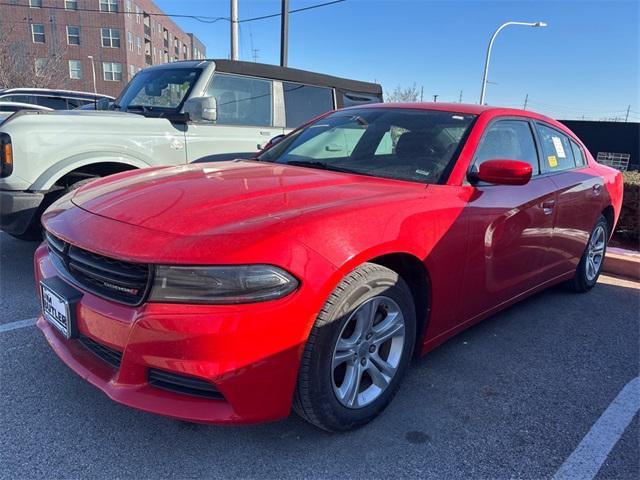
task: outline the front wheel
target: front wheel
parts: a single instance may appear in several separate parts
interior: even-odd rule
[[[299,373],[294,405],[296,412],[309,422],[327,431],[346,431],[365,424],[381,413],[395,395],[412,356],[416,332],[415,307],[409,287],[397,273],[380,265],[367,263],[362,265],[345,277],[328,298],[315,323],[304,351]]]
[[[609,237],[608,224],[604,216],[600,216],[597,221],[591,233],[586,247],[582,257],[576,269],[575,277],[569,281],[569,287],[576,292],[581,293],[586,292],[595,286],[602,271],[605,258],[607,243]]]

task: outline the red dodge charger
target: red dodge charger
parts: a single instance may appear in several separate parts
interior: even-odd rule
[[[520,300],[560,282],[581,293],[593,288],[601,271],[606,248],[621,208],[622,178],[616,170],[597,164],[579,139],[559,122],[528,111],[456,104],[389,104],[350,108],[330,113],[281,138],[255,159],[128,172],[95,181],[60,199],[42,216],[47,240],[35,253],[35,270],[44,313],[37,323],[55,352],[69,367],[118,403],[191,422],[243,423],[273,420],[287,416],[292,408],[311,423],[330,431],[349,430],[372,420],[392,400],[413,356],[424,354],[469,326]]]

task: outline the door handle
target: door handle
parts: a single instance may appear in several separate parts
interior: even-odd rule
[[[599,195],[600,194],[602,189],[602,185],[598,184],[594,184],[596,185],[593,185],[592,190],[595,195]]]
[[[542,208],[545,215],[548,215],[552,213],[556,203],[555,200],[546,200],[541,203],[541,208]]]

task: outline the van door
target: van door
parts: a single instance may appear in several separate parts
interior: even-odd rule
[[[188,124],[186,135],[188,162],[205,159],[216,160],[231,159],[237,157],[246,158],[261,149],[271,138],[284,132],[283,126],[276,126],[274,83],[272,80],[216,72],[204,95],[217,98],[217,121],[209,123]]]

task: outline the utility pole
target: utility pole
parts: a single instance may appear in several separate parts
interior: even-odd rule
[[[523,110],[526,110],[528,102],[528,92],[525,97],[523,108]]]
[[[423,102],[423,93],[424,87],[422,86],[421,85],[420,101],[421,102]]]
[[[286,67],[288,63],[288,35],[289,13],[289,0],[282,0],[281,5],[281,40],[280,63],[281,66]]]
[[[231,29],[231,60],[239,60],[238,49],[238,0],[231,0],[231,6],[230,4],[231,14],[231,19],[230,23]]]
[[[463,90],[460,90],[459,95],[459,103],[462,103],[463,94]]]
[[[433,96],[433,100],[435,104],[437,101],[437,97],[438,99],[439,95],[435,94]]]
[[[626,112],[625,121],[625,123],[628,122],[628,118],[630,111],[630,106],[629,104]]]

